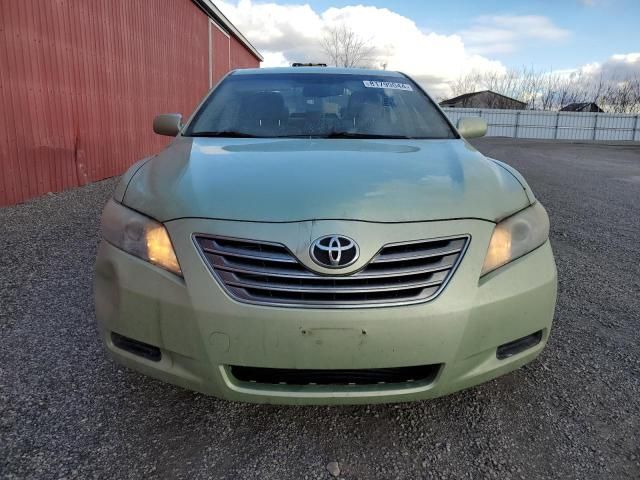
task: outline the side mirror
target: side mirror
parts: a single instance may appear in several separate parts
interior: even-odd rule
[[[457,129],[460,135],[467,139],[480,137],[484,136],[487,132],[488,127],[487,122],[483,119],[479,117],[464,117],[459,119],[457,125]]]
[[[156,134],[168,136],[176,136],[180,131],[182,127],[182,121],[181,123],[182,115],[175,113],[171,113],[169,114],[161,114],[155,117],[153,123],[153,130]]]

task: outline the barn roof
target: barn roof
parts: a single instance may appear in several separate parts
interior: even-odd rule
[[[577,102],[575,103],[571,103],[561,108],[560,111],[579,111],[600,112],[604,112],[596,103],[592,102]]]
[[[460,95],[440,102],[440,106],[441,105],[452,103],[456,103],[460,101],[463,101],[474,96],[485,93],[489,93],[493,95],[507,99],[511,101],[516,102],[526,107],[526,103],[498,93],[490,90],[482,90],[484,91],[473,92]]]
[[[215,5],[211,0],[191,0],[199,7],[211,18],[223,27],[240,42],[257,58],[261,61],[265,60],[263,57],[258,51],[235,26]]]

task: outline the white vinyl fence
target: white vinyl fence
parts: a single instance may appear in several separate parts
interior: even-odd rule
[[[488,124],[487,136],[499,136],[517,138],[546,139],[591,140],[607,141],[620,140],[631,140],[640,141],[640,115],[630,114],[589,113],[577,112],[556,112],[525,110],[513,110],[462,108],[442,108],[454,125],[461,117],[476,116],[484,118]]]

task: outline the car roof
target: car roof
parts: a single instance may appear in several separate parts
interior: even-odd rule
[[[338,74],[384,76],[402,78],[406,77],[401,72],[383,70],[369,69],[346,68],[332,67],[274,67],[270,68],[262,68],[240,69],[233,71],[232,75],[263,74],[304,73],[305,74]]]

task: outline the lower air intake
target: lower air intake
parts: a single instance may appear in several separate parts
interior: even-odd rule
[[[239,381],[266,384],[307,385],[365,385],[388,384],[401,384],[410,382],[431,383],[436,377],[440,368],[440,364],[393,368],[367,369],[321,370],[289,369],[280,369],[234,366],[230,367],[231,374]]]
[[[159,348],[149,344],[112,332],[111,334],[111,338],[113,345],[120,349],[152,361],[160,361],[162,356]]]
[[[496,353],[496,357],[501,360],[508,358],[524,351],[535,346],[541,342],[543,334],[542,330],[541,330],[532,334],[502,345],[497,348]]]

